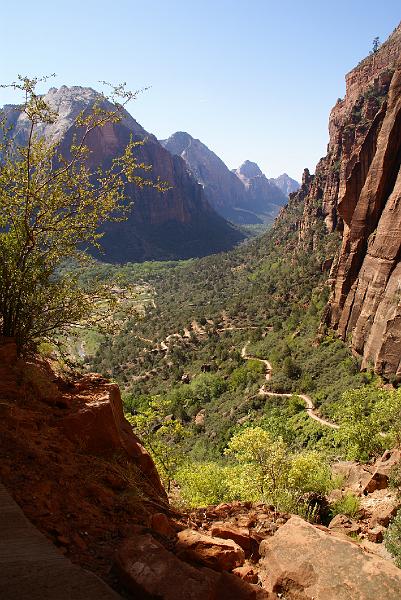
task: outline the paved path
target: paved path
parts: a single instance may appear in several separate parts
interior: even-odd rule
[[[22,511],[9,494],[4,486],[0,482],[0,600],[117,600],[122,598],[104,583],[100,578],[76,565],[57,551],[56,547],[28,521]]]
[[[289,398],[294,395],[300,397],[305,403],[305,408],[309,417],[323,425],[331,428],[337,430],[339,429],[339,425],[325,419],[316,414],[314,405],[312,399],[305,394],[295,394],[271,392],[267,391],[264,385],[259,390],[260,395],[273,397],[274,396]],[[266,367],[266,372],[265,377],[268,382],[271,378],[272,367],[270,362],[264,359],[261,359],[247,354],[247,348],[251,341],[248,341],[241,350],[241,356],[246,360],[256,360],[263,363]]]

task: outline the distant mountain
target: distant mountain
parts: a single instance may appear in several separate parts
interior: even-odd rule
[[[247,194],[248,204],[252,207],[255,212],[269,215],[272,221],[278,213],[281,207],[286,204],[288,199],[283,193],[275,184],[270,182],[260,169],[256,163],[246,160],[234,173],[244,186]]]
[[[101,258],[113,262],[139,261],[157,259],[177,259],[201,256],[229,249],[244,237],[241,233],[215,212],[208,202],[201,186],[188,170],[183,158],[173,155],[162,146],[153,135],[147,133],[128,112],[124,111],[123,119],[119,123],[109,124],[92,132],[86,141],[91,151],[89,161],[90,167],[108,166],[112,158],[122,153],[132,135],[135,140],[143,140],[144,144],[135,149],[139,161],[152,166],[152,171],[145,176],[166,181],[172,186],[165,194],[148,187],[140,189],[131,184],[127,184],[128,194],[135,206],[127,221],[106,225],[102,243],[105,253]],[[79,112],[92,106],[100,94],[90,88],[61,86],[59,89],[51,88],[44,98],[49,105],[58,111],[59,116],[55,123],[43,126],[38,132],[50,141],[61,141],[61,151],[67,153],[75,132],[74,121]],[[9,124],[14,125],[13,133],[18,143],[24,143],[28,134],[28,121],[16,106],[7,106],[2,110],[7,114]]]
[[[279,189],[268,181],[266,177],[260,171],[254,176],[263,177],[263,185],[259,185],[261,180],[254,185],[249,185],[248,179],[245,180],[239,176],[237,171],[230,171],[223,161],[203,143],[184,132],[176,132],[169,138],[160,142],[171,154],[180,156],[186,163],[189,171],[203,187],[207,198],[211,205],[223,216],[236,223],[254,224],[273,220],[281,206],[286,203],[287,199]]]
[[[300,187],[299,182],[295,180],[290,177],[285,173],[276,178],[270,178],[269,181],[275,185],[288,197],[292,193],[297,191]]]

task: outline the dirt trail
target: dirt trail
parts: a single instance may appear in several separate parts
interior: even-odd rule
[[[256,360],[263,363],[265,365],[266,369],[265,378],[267,382],[271,379],[271,375],[272,367],[270,362],[269,361],[265,359],[261,359],[247,354],[247,347],[250,343],[250,341],[248,341],[243,347],[241,350],[241,357],[245,359],[246,360]],[[268,393],[264,391],[264,387],[263,385],[261,389],[260,387],[259,393],[266,395]]]
[[[321,417],[315,412],[315,408],[312,400],[307,394],[295,394],[271,392],[267,391],[264,385],[259,390],[260,395],[273,397],[274,396],[289,398],[294,395],[300,397],[305,403],[305,408],[309,417],[323,425],[336,430],[340,429],[338,425]],[[271,378],[272,368],[271,364],[268,360],[260,358],[247,354],[247,348],[250,343],[248,340],[241,350],[241,355],[244,360],[256,360],[263,363],[266,368],[266,372],[265,377],[268,382]]]

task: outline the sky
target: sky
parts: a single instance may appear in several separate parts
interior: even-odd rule
[[[286,0],[71,0],[67,2],[43,0],[13,2],[0,0],[1,40],[1,83],[15,81],[18,74],[34,76],[56,73],[57,77],[46,86],[81,85],[101,89],[100,81],[125,82],[130,90],[147,89],[127,108],[144,128],[162,140],[176,131],[186,131],[202,141],[222,158],[229,168],[236,168],[246,159],[257,162],[267,177],[275,177],[284,172],[299,180],[305,166],[313,172],[318,159],[325,154],[328,140],[328,118],[330,109],[345,92],[344,75],[371,51],[373,38],[379,36],[383,42],[401,20],[400,0],[325,0],[290,1]],[[18,102],[19,98],[10,89],[0,89],[0,104]]]

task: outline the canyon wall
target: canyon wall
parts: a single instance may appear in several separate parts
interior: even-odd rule
[[[313,250],[323,222],[325,234],[342,233],[342,242],[333,266],[330,280],[332,291],[323,322],[336,330],[342,339],[349,339],[354,352],[362,357],[362,367],[370,367],[387,378],[401,378],[401,179],[400,170],[401,148],[401,25],[377,51],[371,54],[346,76],[346,94],[344,99],[339,99],[331,112],[329,124],[330,138],[327,155],[318,162],[314,177],[305,172],[301,189],[290,197],[290,204],[304,206],[297,225],[300,244]]]

